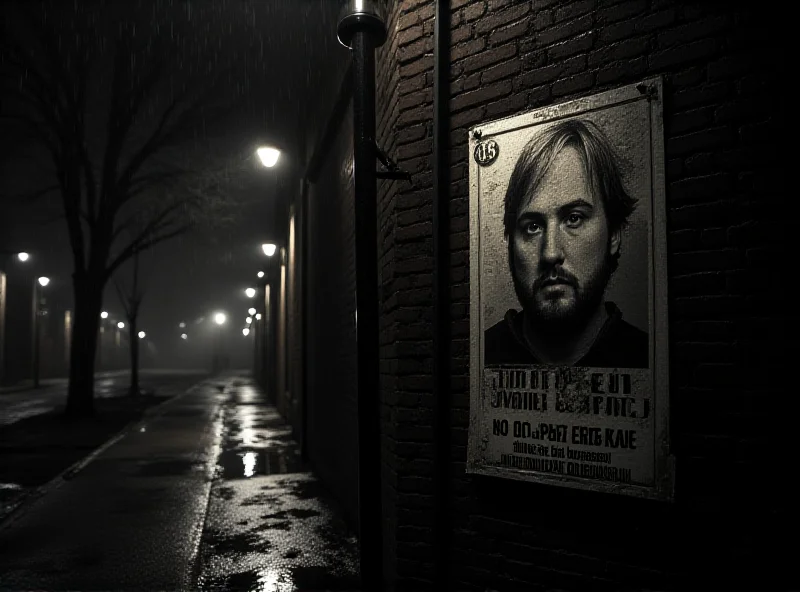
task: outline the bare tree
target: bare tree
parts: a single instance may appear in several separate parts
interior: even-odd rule
[[[199,151],[203,129],[207,121],[218,121],[233,105],[216,99],[224,73],[214,71],[211,63],[206,71],[186,67],[174,43],[163,43],[153,31],[136,31],[136,22],[102,23],[89,11],[70,20],[52,16],[51,8],[37,12],[27,9],[28,4],[16,4],[17,19],[7,18],[1,32],[2,117],[18,125],[43,152],[55,179],[32,193],[39,194],[55,189],[59,195],[74,261],[73,284],[75,310],[71,349],[67,414],[77,417],[94,413],[94,363],[104,286],[123,263],[158,244],[187,232],[209,210],[225,210],[224,184],[228,178],[228,167],[205,160],[192,160],[191,153]]]
[[[128,286],[114,278],[114,284],[119,300],[123,307],[128,325],[129,331],[130,377],[129,395],[136,396],[140,395],[139,378],[139,355],[138,324],[139,314],[145,291],[140,281],[140,253],[138,250],[133,256],[133,264],[132,281]]]

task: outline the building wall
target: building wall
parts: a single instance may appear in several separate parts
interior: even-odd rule
[[[354,195],[352,180],[352,118],[350,107],[346,116],[336,121],[334,141],[327,147],[318,172],[309,187],[307,254],[307,355],[305,369],[308,456],[316,473],[335,497],[353,526],[357,525],[358,483],[358,421],[357,398],[356,302]]]
[[[783,575],[789,552],[778,536],[788,517],[788,493],[777,476],[785,438],[770,402],[788,402],[780,389],[788,356],[789,305],[782,266],[787,244],[781,220],[783,164],[774,148],[786,98],[783,88],[781,17],[753,4],[656,0],[452,0],[450,243],[452,355],[452,577],[457,590],[564,590],[637,588],[682,589],[699,584],[760,586]],[[671,504],[465,474],[469,397],[469,258],[467,129],[474,124],[628,84],[653,75],[663,75],[668,227],[668,274],[672,452],[676,458],[676,501]],[[413,177],[413,183],[379,183],[383,426],[387,581],[394,590],[432,590],[434,478],[432,460],[432,208],[433,29],[434,1],[399,0],[389,3],[388,40],[378,52],[378,135],[380,143]]]

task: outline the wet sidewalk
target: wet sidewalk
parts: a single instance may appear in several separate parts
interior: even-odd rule
[[[0,590],[254,590],[276,592],[358,589],[357,546],[311,473],[302,469],[297,448],[282,420],[245,375],[230,374],[205,381],[153,410],[142,420],[96,451],[66,477],[56,479],[37,497],[0,526]]]
[[[288,427],[274,408],[263,404],[263,396],[249,379],[231,388],[222,408],[222,425],[218,470],[209,501],[206,523],[196,566],[198,590],[257,590],[261,592],[295,592],[350,591],[359,589],[357,539],[347,528],[321,485],[301,462],[300,451]]]

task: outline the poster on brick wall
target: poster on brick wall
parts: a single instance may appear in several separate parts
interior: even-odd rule
[[[673,465],[669,450],[669,425],[666,221],[661,77],[474,126],[469,131],[470,187],[470,415],[467,472],[527,481],[664,500],[673,499]]]

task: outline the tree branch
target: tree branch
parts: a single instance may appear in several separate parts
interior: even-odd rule
[[[4,194],[0,194],[0,199],[7,199],[17,201],[34,201],[48,194],[49,193],[60,189],[60,185],[51,185],[29,192],[13,194],[8,193]]]
[[[154,216],[138,234],[120,253],[112,262],[108,268],[109,275],[126,260],[149,247],[142,247],[147,244],[152,247],[152,242],[151,237],[155,236],[177,223],[177,221],[169,217],[181,208],[186,205],[185,200],[177,200],[162,210],[158,215]],[[184,232],[192,226],[187,224]]]
[[[119,300],[123,307],[125,314],[126,318],[130,318],[129,305],[128,307],[127,295],[121,287],[119,283],[116,278],[113,278],[113,283]]]
[[[151,237],[135,246],[132,242],[109,266],[107,270],[107,278],[125,261],[135,254],[143,252],[162,242],[166,241],[181,235],[190,230],[192,226],[189,224],[185,224],[169,232]]]

